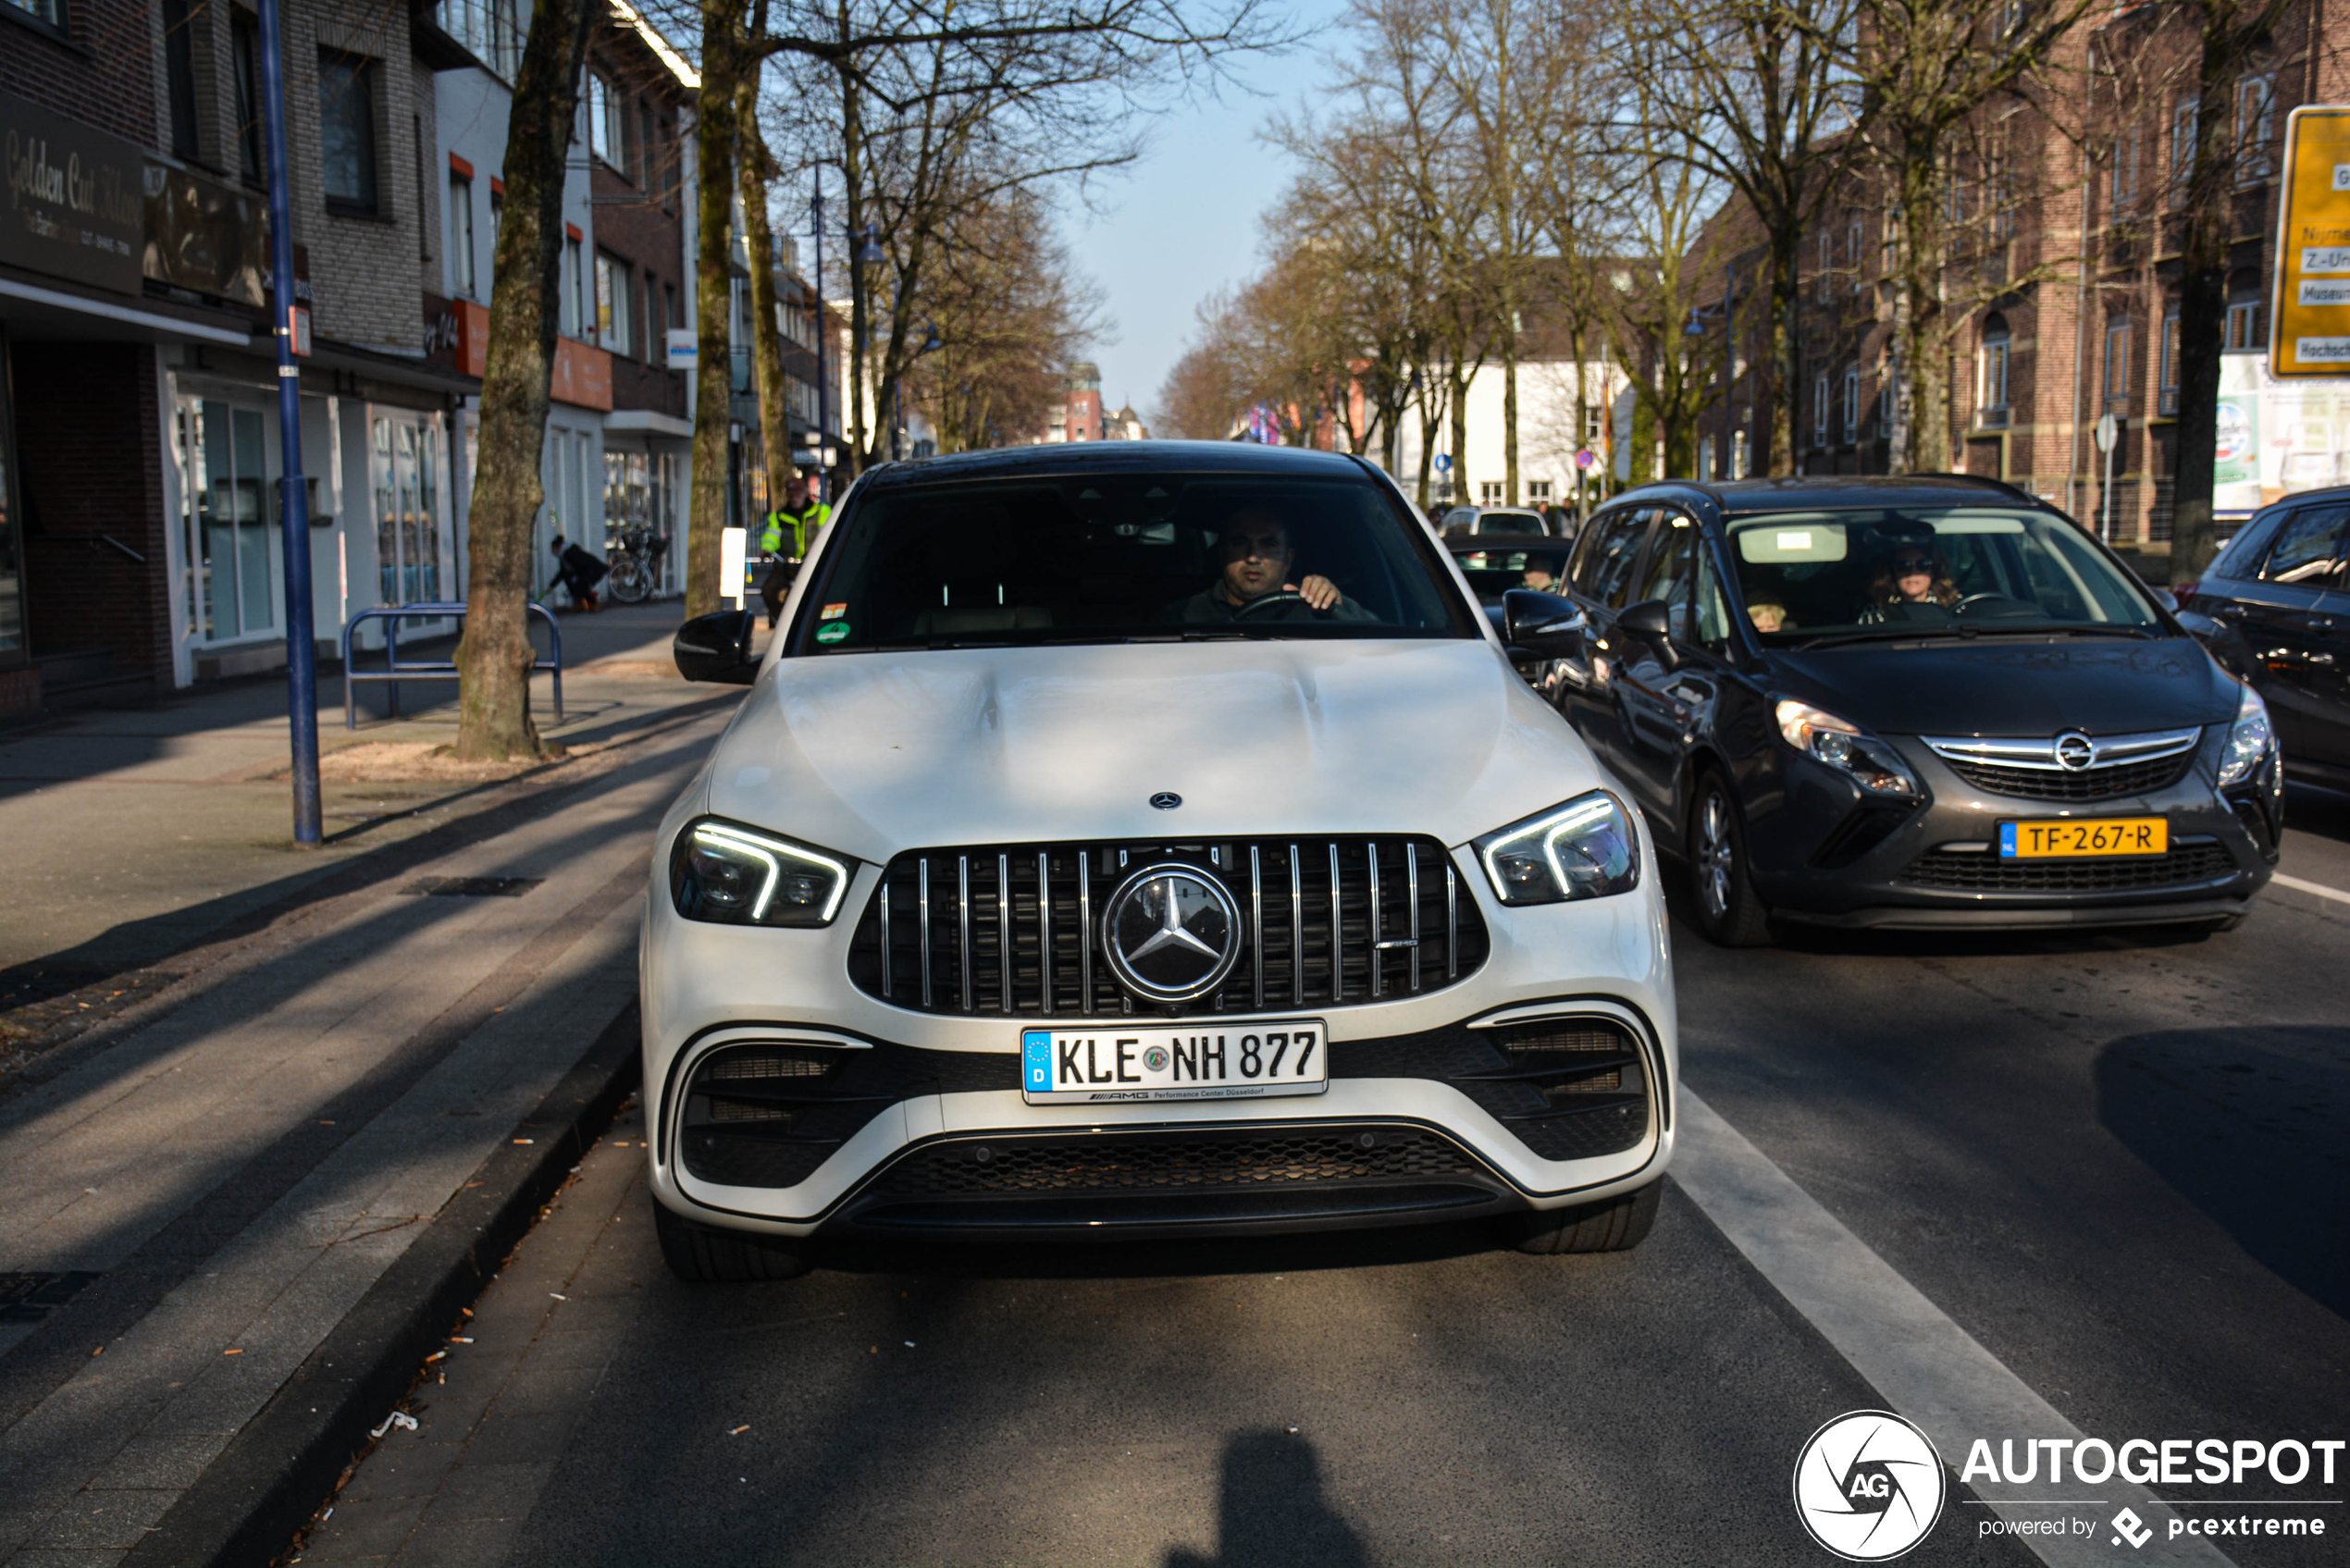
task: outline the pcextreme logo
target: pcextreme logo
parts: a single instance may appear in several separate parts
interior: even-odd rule
[[[1817,1429],[1802,1448],[1794,1471],[1793,1492],[1798,1516],[1818,1545],[1849,1562],[1876,1562],[1900,1557],[1925,1537],[1939,1517],[1947,1494],[1947,1475],[1933,1442],[1913,1424],[1886,1411],[1856,1411],[1837,1417]]]

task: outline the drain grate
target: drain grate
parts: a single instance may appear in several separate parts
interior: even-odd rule
[[[429,877],[419,880],[402,890],[404,895],[414,895],[472,897],[519,897],[540,883],[544,879],[514,877]]]
[[[57,1273],[0,1273],[0,1322],[41,1321],[52,1308],[65,1304],[99,1276],[93,1272],[71,1271]]]

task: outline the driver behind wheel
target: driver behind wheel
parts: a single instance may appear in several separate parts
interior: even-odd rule
[[[1295,556],[1282,518],[1263,506],[1247,506],[1231,516],[1221,532],[1218,548],[1222,565],[1220,576],[1199,593],[1171,604],[1162,613],[1162,620],[1194,623],[1245,619],[1263,622],[1305,620],[1320,617],[1347,621],[1372,620],[1368,612],[1344,599],[1335,583],[1317,574],[1292,580]]]
[[[1960,595],[1942,562],[1930,547],[1913,542],[1899,545],[1883,571],[1876,576],[1869,591],[1868,601],[1858,618],[1863,624],[1931,614],[1923,607],[1937,606],[1946,611],[1956,604]]]

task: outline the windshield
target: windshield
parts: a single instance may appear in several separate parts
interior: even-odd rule
[[[1528,588],[1555,593],[1564,572],[1565,550],[1496,549],[1455,555],[1455,560],[1479,601],[1497,601],[1509,589]]]
[[[1108,475],[884,488],[863,499],[840,524],[845,533],[823,556],[822,583],[804,599],[793,646],[798,653],[851,652],[884,648],[1221,637],[1463,637],[1481,635],[1456,594],[1447,590],[1428,531],[1369,478]]]
[[[1746,612],[1767,644],[1784,645],[1877,636],[1956,636],[2084,628],[2141,636],[2159,635],[2160,623],[2146,596],[2068,522],[2053,514],[2022,509],[1964,507],[1794,512],[1733,519],[1726,525]]]

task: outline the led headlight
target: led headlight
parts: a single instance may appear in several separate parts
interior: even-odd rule
[[[1921,793],[1915,779],[1895,751],[1882,740],[1838,717],[1799,701],[1781,699],[1775,704],[1775,716],[1783,737],[1790,747],[1850,776],[1871,794],[1913,797]]]
[[[830,923],[838,912],[851,879],[854,862],[805,845],[713,817],[692,821],[679,835],[673,849],[671,881],[674,907],[685,918],[711,922],[789,927],[820,927]]]
[[[1535,905],[1602,896],[1629,891],[1638,885],[1639,864],[1638,842],[1628,809],[1607,792],[1594,791],[1478,838],[1473,845],[1503,904]]]
[[[2222,752],[2218,778],[2219,787],[2225,788],[2250,779],[2274,747],[2273,731],[2264,700],[2249,684],[2244,685],[2238,711],[2230,731]]]

